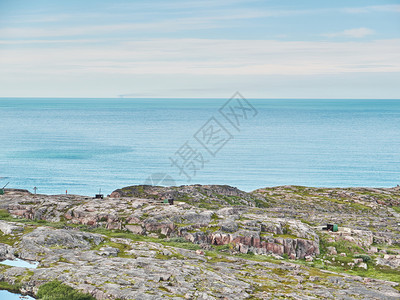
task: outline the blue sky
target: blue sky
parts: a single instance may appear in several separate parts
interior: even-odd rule
[[[0,97],[116,97],[123,95],[130,97],[228,97],[238,90],[247,97],[268,98],[400,98],[400,1],[291,1],[243,1],[239,0],[203,1],[87,1],[0,0]]]

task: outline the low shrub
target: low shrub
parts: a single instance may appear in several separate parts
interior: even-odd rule
[[[95,298],[88,294],[83,293],[76,290],[71,287],[64,284],[56,280],[47,283],[40,286],[37,295],[38,299],[47,300],[95,300]]]
[[[354,257],[363,259],[363,262],[368,262],[372,260],[372,258],[368,255],[357,255]]]
[[[182,243],[186,243],[188,242],[185,238],[181,237],[172,237],[174,238],[165,239],[165,241],[169,242]]]

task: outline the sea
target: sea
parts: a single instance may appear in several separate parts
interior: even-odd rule
[[[165,185],[218,184],[234,186],[245,191],[281,185],[298,185],[320,187],[393,187],[400,183],[400,100],[370,99],[251,99],[239,94],[223,99],[148,99],[118,98],[114,99],[18,98],[0,98],[0,189],[8,183],[7,188],[19,188],[43,194],[78,194],[92,196],[96,194],[108,194],[121,187],[143,184]]]

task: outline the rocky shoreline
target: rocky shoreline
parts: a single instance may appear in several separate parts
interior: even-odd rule
[[[229,186],[206,186],[194,185],[177,187],[136,186],[119,189],[104,199],[73,195],[34,195],[24,190],[8,190],[0,198],[1,219],[0,224],[0,259],[20,258],[40,262],[37,270],[0,265],[0,280],[19,287],[20,292],[35,296],[40,285],[55,279],[100,299],[268,299],[278,297],[300,299],[326,298],[337,299],[361,298],[366,299],[398,299],[400,295],[400,188],[385,189],[357,188],[340,189],[287,186],[261,189],[248,193]],[[321,229],[327,223],[339,224],[339,232],[326,232]],[[173,200],[173,205],[168,205],[168,200]]]

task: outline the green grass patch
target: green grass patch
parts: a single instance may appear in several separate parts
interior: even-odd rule
[[[359,203],[351,202],[353,203],[349,203],[349,206],[355,209],[363,211],[368,211],[372,209],[372,208]]]
[[[96,228],[92,229],[88,229],[87,231],[104,235],[108,237],[130,239],[128,240],[137,241],[150,242],[159,243],[163,245],[191,250],[196,250],[201,249],[199,245],[191,243],[182,238],[172,238],[170,239],[166,238],[164,239],[134,234],[126,231],[118,230],[108,230],[104,228]],[[100,247],[105,246],[102,243]]]
[[[6,244],[12,246],[18,241],[19,241],[19,237],[15,236],[7,235],[3,235],[5,234],[0,233],[0,243]]]
[[[213,263],[222,262],[231,263],[234,262],[226,257],[228,256],[221,255],[218,252],[214,251],[205,251],[206,258],[209,263]]]
[[[169,241],[166,239],[165,239],[158,242],[166,246],[176,247],[177,248],[181,248],[189,250],[198,250],[202,248],[198,245],[190,242],[173,242]]]
[[[237,257],[242,258],[248,260],[260,262],[268,262],[277,264],[281,264],[281,261],[272,257],[273,256],[263,255],[254,255],[254,253],[249,253],[245,254],[241,253],[236,255],[233,257]]]
[[[333,242],[328,242],[328,238],[329,240],[331,238],[329,234],[324,233],[320,233],[319,235],[320,239],[320,251],[321,255],[327,254],[327,248],[331,246],[335,247],[338,254],[339,253],[346,253],[347,256],[353,256],[356,254],[364,254],[365,252],[366,251],[359,246],[354,243],[345,240],[341,240]]]
[[[355,244],[345,240],[340,240],[333,243],[328,244],[335,247],[337,251],[337,253],[346,253],[348,256],[353,255],[357,253],[364,253],[364,251],[362,248]]]
[[[202,202],[197,205],[199,208],[203,208],[209,210],[216,210],[220,208],[221,206],[221,205],[213,203]],[[194,205],[196,203],[189,203]]]
[[[304,219],[300,219],[301,222],[310,226],[313,226],[316,225]]]
[[[226,245],[222,245],[214,246],[214,247],[217,251],[226,252],[232,250],[233,250],[234,246],[231,244],[224,244]]]
[[[216,213],[212,213],[211,218],[211,219],[215,221],[220,219]]]
[[[267,201],[268,200],[255,198],[254,200],[256,207],[261,208],[269,208],[270,206]]]
[[[61,262],[65,263],[74,264],[70,261],[69,261],[63,257],[61,255],[58,261],[59,262]]]
[[[53,281],[42,285],[39,288],[37,294],[38,299],[47,300],[95,300],[95,298],[88,294],[83,293],[76,290],[71,287],[64,284],[58,281]]]
[[[368,255],[355,255],[356,258],[360,258],[363,259],[363,262],[368,262],[372,261],[372,258]]]
[[[0,219],[3,220],[13,219],[9,212],[8,211],[4,209],[0,209]]]
[[[177,259],[183,260],[186,257],[181,254],[176,252],[172,252],[171,255],[165,255],[161,253],[157,253],[155,256],[156,259],[166,260],[174,258]]]
[[[377,279],[390,281],[400,283],[399,269],[392,269],[389,267],[381,267],[375,266],[371,263],[368,263],[368,269],[366,270],[358,268],[356,269],[350,270],[346,270],[346,273],[353,275],[357,275],[363,277],[368,277]],[[345,271],[341,268],[338,268],[337,271]]]
[[[277,268],[273,268],[275,269],[271,269],[271,272],[281,277],[283,277],[287,275],[288,275],[289,271],[285,269]]]
[[[19,293],[21,286],[20,284],[11,284],[7,282],[3,281],[0,281],[0,290],[6,290],[15,293]]]
[[[64,222],[49,222],[45,220],[32,220],[23,218],[13,217],[7,210],[1,209],[0,210],[0,220],[1,220],[20,223],[29,225],[40,226],[44,226],[42,225],[48,226],[59,229],[64,228],[67,224]],[[69,224],[68,225],[68,226],[73,227],[79,227],[79,225]]]
[[[274,236],[274,238],[282,237],[280,238],[289,239],[287,238],[292,239],[297,239],[298,237],[294,235],[288,234],[277,234],[272,236]]]

